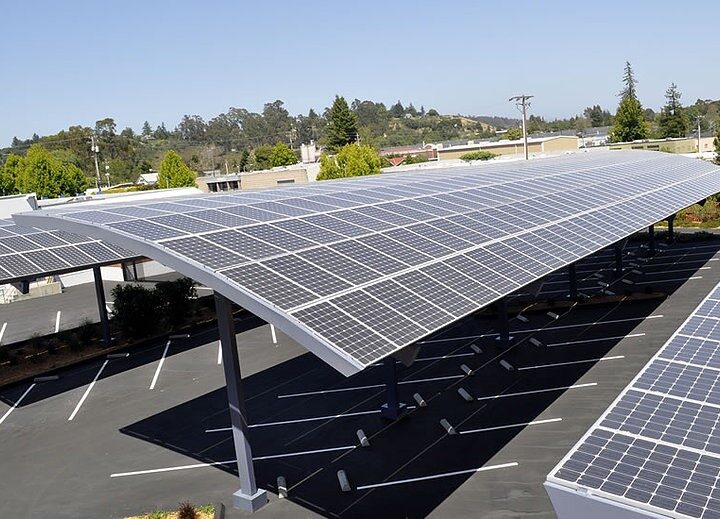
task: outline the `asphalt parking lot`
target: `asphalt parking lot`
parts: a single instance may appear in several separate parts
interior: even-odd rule
[[[556,309],[557,319],[540,310],[511,321],[512,339],[507,348],[497,339],[493,317],[471,317],[426,340],[414,365],[398,368],[401,395],[411,408],[407,418],[391,424],[380,419],[378,408],[384,401],[382,369],[378,366],[347,379],[278,332],[250,321],[238,323],[238,337],[258,485],[274,493],[278,475],[287,478],[289,499],[272,500],[256,517],[365,517],[371,515],[418,517],[555,517],[542,485],[546,475],[720,278],[720,240],[669,245],[646,263],[645,251],[632,244],[626,249],[626,270],[620,279],[613,274],[613,254],[607,250],[578,264],[580,292],[643,290],[647,287],[671,294],[667,297]],[[65,370],[57,382],[19,384],[0,391],[0,457],[6,477],[0,478],[0,511],[2,516],[39,517],[120,517],[174,506],[181,500],[228,503],[237,486],[217,337],[211,329],[186,339],[177,339],[130,352],[128,357],[94,361]],[[562,300],[568,289],[566,274],[549,276],[539,289],[540,298]],[[341,493],[336,474],[341,469],[347,473],[353,491]],[[523,294],[509,301],[512,308],[522,308],[532,297]],[[371,446],[359,447],[356,430],[363,429]],[[428,405],[420,408],[412,396],[417,392]],[[456,432],[451,435],[439,422],[444,419]],[[472,398],[467,402],[457,392],[461,387]],[[513,372],[502,367],[500,359],[512,365]],[[474,372],[466,376],[463,363]]]

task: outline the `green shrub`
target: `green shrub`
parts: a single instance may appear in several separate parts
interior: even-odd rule
[[[161,282],[151,289],[136,284],[118,285],[112,291],[115,302],[113,310],[114,320],[121,331],[126,335],[132,337],[140,337],[150,335],[160,329],[177,328],[186,322],[195,305],[196,292],[194,281],[188,278],[182,278],[177,280]]]
[[[159,307],[155,291],[136,284],[128,284],[126,285],[118,285],[111,291],[114,301],[113,314],[115,321],[122,332],[131,337],[138,337],[150,335],[158,329],[160,318]]]
[[[189,278],[182,278],[172,281],[165,281],[157,283],[155,287],[155,292],[159,307],[159,311],[168,326],[173,329],[185,324],[188,317],[194,306],[194,300],[197,296],[195,288],[195,282]]]
[[[85,343],[82,341],[77,333],[72,333],[66,338],[66,343],[71,351],[81,351],[85,347]]]
[[[461,160],[466,161],[482,160],[483,161],[491,159],[499,155],[487,151],[481,150],[471,152],[461,155],[460,158]]]
[[[197,514],[194,506],[188,502],[184,502],[180,504],[178,510],[178,516],[177,514],[178,519],[197,519]]]

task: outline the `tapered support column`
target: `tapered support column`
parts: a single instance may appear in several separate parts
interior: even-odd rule
[[[616,276],[621,276],[623,272],[622,249],[621,245],[618,242],[613,245],[615,264],[615,272]]]
[[[576,267],[576,263],[572,263],[567,266],[568,271],[569,285],[569,297],[572,299],[577,299],[578,295],[577,276]]]
[[[510,329],[506,298],[503,298],[496,302],[498,315],[497,320],[498,339],[502,346],[506,346],[509,345],[510,339]]]
[[[654,225],[650,225],[648,229],[649,241],[648,245],[649,247],[649,254],[654,256],[655,252],[655,238]]]
[[[99,316],[102,328],[102,340],[105,345],[110,345],[111,339],[107,308],[101,270],[101,267],[93,267],[94,280]]]
[[[667,218],[668,230],[668,242],[670,243],[674,242],[675,237],[674,230],[674,222],[676,215],[677,214],[674,214]]]
[[[382,368],[385,372],[386,394],[387,402],[381,406],[381,414],[384,418],[392,420],[397,420],[405,414],[406,410],[406,404],[399,401],[396,366],[396,362],[394,357],[390,356],[384,359]]]
[[[253,512],[267,503],[267,495],[265,490],[258,489],[256,484],[251,449],[248,437],[248,426],[244,400],[234,324],[232,314],[231,302],[223,296],[215,292],[215,303],[219,335],[221,344],[222,362],[225,376],[232,431],[240,485],[240,489],[233,494],[233,504],[235,508]]]

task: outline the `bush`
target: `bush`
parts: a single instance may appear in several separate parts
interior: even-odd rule
[[[138,337],[152,334],[158,328],[160,319],[159,307],[155,291],[136,284],[118,285],[111,291],[114,299],[113,316],[120,330],[130,337]]]
[[[159,329],[176,328],[184,324],[195,305],[196,291],[194,287],[195,282],[188,278],[182,278],[174,281],[159,282],[154,288],[149,289],[136,284],[120,285],[116,286],[112,292],[115,302],[113,310],[114,319],[121,331],[129,337],[138,337],[150,335]]]
[[[193,505],[188,502],[184,502],[179,505],[177,517],[179,519],[197,519],[197,514]]]
[[[84,345],[92,341],[95,335],[95,329],[94,325],[91,320],[85,319],[81,324],[77,332],[77,336],[79,340]]]
[[[347,144],[341,148],[335,156],[331,156],[323,154],[320,161],[320,171],[316,180],[323,180],[379,174],[381,170],[381,160],[376,150],[370,146],[357,144]]]
[[[194,281],[189,278],[183,278],[173,281],[165,281],[157,283],[155,287],[155,293],[157,298],[160,314],[164,316],[165,322],[173,329],[183,325],[194,306],[194,299],[197,295]]]
[[[472,152],[467,153],[460,156],[460,160],[467,161],[481,160],[483,161],[491,159],[499,155],[487,151],[479,150],[478,151]]]
[[[66,338],[66,343],[71,351],[82,351],[86,344],[82,341],[77,333],[72,333]]]

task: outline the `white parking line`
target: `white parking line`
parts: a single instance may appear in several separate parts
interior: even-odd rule
[[[278,398],[290,398],[304,396],[310,396],[315,395],[335,393],[347,391],[352,391],[385,387],[385,384],[373,384],[375,385],[357,386],[353,387],[324,390],[282,395],[278,395]],[[429,382],[456,379],[465,377],[462,375],[453,375],[451,376],[437,377],[425,379],[409,380],[398,382],[399,385]]]
[[[378,410],[374,410],[339,414],[291,420],[272,422],[267,422],[255,424],[250,424],[248,428],[255,428],[275,426],[326,420],[349,417],[359,416],[373,414],[378,414],[382,411]],[[205,430],[205,433],[210,433],[231,431],[231,427],[222,427],[224,428],[209,429]],[[406,409],[415,409],[417,406],[407,406]]]
[[[277,344],[277,338],[275,329],[274,325],[270,324],[270,329],[271,333],[272,341],[273,344]]]
[[[469,434],[493,431],[514,428],[529,426],[539,425],[558,422],[562,421],[562,418],[555,418],[551,419],[538,420],[524,423],[509,424],[498,426],[476,429],[463,431],[459,431],[459,434]]]
[[[7,322],[4,322],[1,328],[0,329],[0,344],[2,343],[2,339],[8,324]]]
[[[692,272],[700,270],[708,270],[713,267],[707,266],[702,266],[704,267],[694,268],[678,269],[662,271],[651,271],[646,269],[644,272],[645,275],[654,275],[674,273],[681,272]]]
[[[60,328],[60,324],[61,312],[62,311],[58,310],[56,315],[55,326],[55,333],[58,333]]]
[[[20,397],[6,412],[0,419],[0,425],[5,421],[12,411],[16,409],[31,390],[35,387],[35,383],[32,383],[27,389]]]
[[[493,470],[518,466],[518,462],[513,462],[494,465],[471,469],[445,473],[407,479],[392,481],[381,483],[358,486],[356,490],[363,490],[389,486],[442,478],[475,473]]]
[[[572,345],[606,341],[611,340],[616,340],[620,339],[641,337],[647,335],[644,333],[637,333],[621,336],[603,337],[599,338],[571,341],[555,343],[547,344],[547,347],[551,347]]]
[[[218,347],[217,360],[217,364],[220,365],[222,364],[222,346],[220,341],[218,341]]]
[[[80,408],[86,399],[99,378],[109,361],[106,359],[101,366],[99,370],[93,380],[88,387],[75,408],[72,413],[68,419],[68,421],[72,421],[74,419]]]
[[[611,320],[590,322],[541,328],[525,329],[513,330],[512,334],[531,333],[542,331],[548,331],[573,328],[591,326],[610,324],[614,324],[618,323],[663,318],[664,314],[656,314],[645,317],[617,319]],[[449,338],[445,339],[438,339],[423,341],[419,344],[439,342],[445,342],[490,337],[494,337],[498,335],[497,333],[488,333],[479,335]]]
[[[164,350],[153,377],[151,383],[149,387],[150,390],[154,390],[161,370],[165,360],[171,341],[172,340],[168,339]]]
[[[184,470],[214,466],[235,464],[238,460],[230,460],[206,463],[200,463],[194,464],[143,470],[110,474],[111,479],[112,478],[152,474]],[[353,445],[345,446],[314,450],[280,454],[257,457],[253,457],[253,461],[282,458],[287,457],[293,457],[311,454],[330,452],[342,450],[350,450],[357,447]]]
[[[599,362],[612,360],[616,360],[625,358],[625,355],[618,355],[616,356],[611,356],[599,358],[590,359],[564,362],[521,367],[517,368],[518,371],[527,370],[539,369],[562,366],[586,363]]]
[[[634,283],[637,285],[650,284],[654,284],[656,285],[662,283],[678,282],[692,280],[702,279],[702,276],[691,276],[693,277],[684,278],[666,279],[650,281],[643,281]]]
[[[481,401],[486,400],[490,400],[509,397],[520,396],[549,392],[583,388],[596,386],[598,383],[586,383],[582,384],[578,384],[569,386],[565,386],[553,388],[526,391],[522,392],[510,393],[505,393],[501,394],[482,397],[479,397],[475,400]]]

